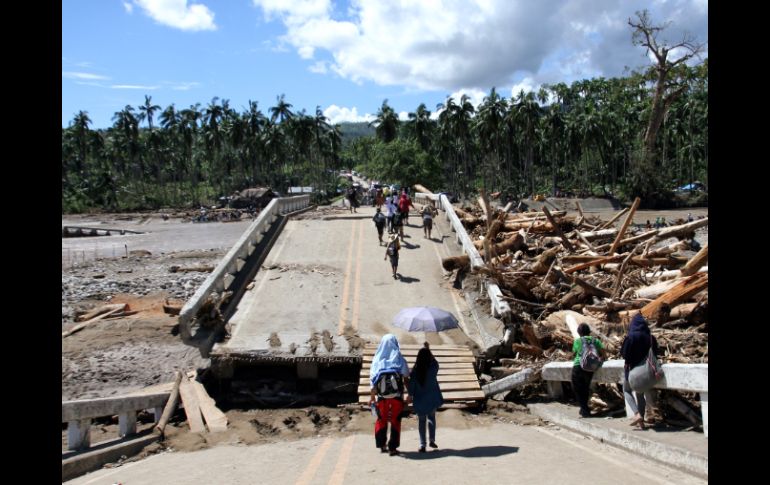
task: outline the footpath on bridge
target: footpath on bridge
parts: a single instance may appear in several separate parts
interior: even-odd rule
[[[424,238],[420,217],[414,213],[410,216],[401,250],[397,280],[392,277],[389,261],[385,259],[385,246],[379,244],[372,218],[375,212],[373,207],[360,207],[357,213],[339,212],[318,217],[311,213],[289,220],[253,281],[253,288],[244,294],[230,320],[232,331],[229,341],[214,348],[213,355],[248,355],[251,359],[341,361],[353,358],[359,359],[365,342],[377,344],[383,334],[394,333],[402,344],[420,344],[426,340],[435,345],[459,345],[473,347],[479,342],[477,325],[464,298],[454,288],[441,269],[441,258],[461,253],[445,219],[438,216],[431,239]],[[432,306],[450,311],[458,318],[461,328],[438,333],[408,332],[390,325],[392,319],[403,307]]]

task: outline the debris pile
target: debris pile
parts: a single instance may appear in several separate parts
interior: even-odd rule
[[[475,271],[497,283],[511,308],[510,324],[515,332],[509,349],[514,358],[502,360],[504,366],[491,368],[494,377],[504,377],[526,368],[538,370],[550,361],[565,361],[572,358],[572,346],[580,323],[588,323],[593,333],[606,344],[609,358],[620,359],[620,349],[632,316],[640,311],[645,317],[662,350],[661,363],[708,363],[708,244],[701,247],[695,239],[695,232],[707,230],[708,218],[675,221],[674,225],[649,228],[630,225],[640,199],[607,221],[584,214],[578,202],[575,215],[544,206],[542,212],[509,213],[510,206],[503,210],[491,210],[482,193],[477,206],[455,210],[486,264]],[[622,408],[622,394],[612,387],[595,394],[595,404],[601,408]],[[468,271],[468,256],[447,257],[441,262],[446,270]]]

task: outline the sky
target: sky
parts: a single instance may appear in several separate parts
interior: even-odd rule
[[[616,77],[651,63],[643,48],[632,45],[628,20],[639,10],[648,9],[654,24],[671,23],[658,39],[677,44],[686,32],[702,43],[708,43],[708,4],[707,0],[365,0],[121,0],[62,0],[62,127],[68,127],[77,112],[86,110],[94,128],[111,127],[114,114],[128,105],[139,107],[149,95],[153,104],[184,109],[199,102],[204,107],[216,97],[229,100],[230,106],[241,113],[254,100],[265,115],[282,93],[294,111],[314,115],[318,106],[332,123],[372,120],[385,99],[403,120],[422,103],[436,116],[436,106],[450,96],[468,95],[475,106],[495,87],[499,95],[509,98],[522,91],[538,90],[541,85],[599,77]]]

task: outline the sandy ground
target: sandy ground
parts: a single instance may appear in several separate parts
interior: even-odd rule
[[[165,450],[194,451],[222,444],[239,444],[250,445],[284,441],[292,441],[310,437],[325,436],[344,436],[357,433],[373,433],[374,419],[369,412],[354,406],[335,408],[317,407],[274,409],[230,410],[226,412],[228,419],[228,431],[217,433],[191,433],[183,417],[183,412],[177,413],[165,430],[166,441],[149,446],[131,461]],[[526,407],[515,403],[490,401],[488,408],[482,412],[477,411],[453,409],[442,410],[437,413],[438,428],[466,429],[477,427],[490,426],[496,423],[515,423],[521,425],[542,425],[540,418],[529,414]],[[92,443],[117,437],[118,425],[116,420],[105,420],[92,426]],[[414,413],[402,420],[402,431],[417,431],[417,419]],[[138,431],[152,427],[152,416],[148,414],[138,416]],[[62,450],[66,450],[66,433],[62,434]]]

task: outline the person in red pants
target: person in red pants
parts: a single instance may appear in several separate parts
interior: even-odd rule
[[[401,414],[405,406],[404,395],[404,390],[408,385],[409,367],[401,352],[397,339],[394,334],[386,334],[382,339],[374,356],[370,370],[371,395],[369,403],[377,417],[375,425],[375,444],[383,453],[388,452],[392,456],[399,454],[401,423]],[[387,434],[388,424],[390,424],[390,439],[387,441]]]

